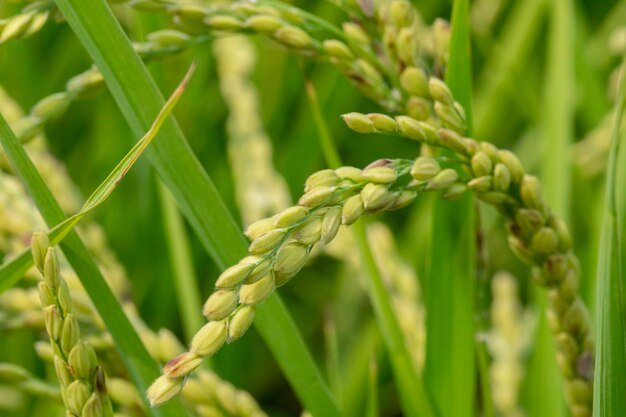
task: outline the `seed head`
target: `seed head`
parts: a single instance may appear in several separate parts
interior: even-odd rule
[[[233,289],[221,289],[214,292],[206,301],[203,308],[203,315],[209,320],[214,321],[218,321],[222,320],[231,314],[237,306],[237,290]]]
[[[289,226],[301,220],[307,216],[309,212],[308,208],[298,205],[287,208],[278,214],[274,218],[274,227],[280,228]]]
[[[246,229],[245,234],[249,239],[253,240],[259,238],[263,234],[273,229],[274,229],[274,219],[270,218],[264,218],[250,224]]]
[[[416,120],[421,121],[426,121],[431,115],[431,107],[430,102],[426,99],[421,97],[413,96],[407,100],[406,109],[407,115]]]
[[[394,119],[386,115],[378,113],[373,113],[366,115],[373,123],[375,131],[386,133],[395,133],[398,127]]]
[[[45,282],[47,282],[51,289],[55,290],[59,287],[61,278],[60,275],[60,271],[56,252],[54,247],[48,248],[44,262],[43,271],[43,275]]]
[[[333,240],[337,233],[341,224],[342,211],[340,207],[330,207],[326,213],[323,218],[320,239],[320,244],[324,245],[328,243]]]
[[[42,307],[46,307],[54,305],[56,300],[53,293],[48,284],[44,281],[38,283],[38,292]]]
[[[279,287],[283,285],[299,271],[306,262],[308,255],[308,248],[298,243],[289,243],[281,248],[277,254],[273,269],[274,271],[275,287]]]
[[[428,157],[418,157],[412,167],[410,173],[413,178],[419,181],[425,181],[429,180],[438,174],[442,170],[439,164],[434,158]]]
[[[77,380],[70,383],[67,387],[65,391],[65,395],[66,401],[69,411],[77,415],[82,415],[82,410],[90,396],[90,392],[86,384],[81,381]]]
[[[72,348],[78,342],[80,335],[80,331],[78,322],[75,316],[71,313],[67,314],[63,321],[63,326],[61,332],[60,343],[62,351],[69,352]]]
[[[298,204],[307,207],[314,207],[319,205],[329,199],[334,193],[336,189],[335,187],[325,186],[317,186],[312,189],[301,197]]]
[[[346,225],[350,225],[357,221],[365,212],[364,203],[361,194],[357,194],[347,199],[342,209],[342,224]]]
[[[406,0],[393,0],[389,6],[390,14],[391,19],[394,25],[399,27],[403,27],[411,25],[413,20],[413,6]]]
[[[363,202],[363,206],[366,211],[371,211],[375,210],[384,205],[385,202],[388,195],[388,190],[386,186],[381,184],[368,183],[363,189],[360,194]]]
[[[508,169],[511,175],[512,181],[516,183],[520,182],[524,176],[524,170],[522,165],[517,156],[511,152],[507,150],[499,150],[498,155],[501,161]]]
[[[483,193],[491,190],[493,186],[493,179],[491,175],[486,175],[488,176],[483,176],[474,178],[468,182],[468,187],[472,190],[481,193]]]
[[[279,29],[275,31],[273,35],[275,39],[287,46],[292,48],[299,49],[304,49],[312,47],[312,39],[307,32],[300,28],[295,26],[284,26]]]
[[[525,175],[522,179],[520,191],[520,194],[525,207],[535,209],[543,213],[545,208],[541,194],[539,183],[538,179],[533,176]]]
[[[216,281],[215,286],[218,288],[233,288],[247,278],[247,277],[251,270],[251,266],[248,264],[242,264],[241,262],[228,268],[222,272]]]
[[[270,296],[274,289],[274,278],[272,274],[269,274],[264,277],[255,283],[243,285],[240,290],[239,296],[241,305],[256,306],[266,300]]]
[[[400,75],[400,81],[403,88],[412,96],[425,97],[429,97],[429,86],[427,73],[420,68],[412,66],[408,66]]]
[[[172,359],[164,366],[163,371],[164,374],[171,378],[175,378],[184,377],[194,370],[202,363],[204,357],[195,351],[191,351],[189,352],[185,352]]]
[[[55,93],[46,97],[37,103],[31,110],[31,115],[44,120],[48,120],[56,118],[65,113],[70,103],[70,100],[66,92],[58,92],[60,93]]]
[[[44,318],[44,322],[47,332],[52,340],[58,341],[60,336],[63,323],[62,319],[55,304],[47,306],[43,310]]]
[[[373,121],[365,115],[360,113],[353,112],[341,116],[349,128],[359,133],[375,133],[376,129]]]
[[[310,245],[315,243],[319,241],[321,236],[322,220],[317,216],[310,219],[293,233],[292,238],[296,241],[303,245]]]
[[[429,91],[434,100],[443,104],[447,106],[452,106],[454,103],[454,99],[452,93],[447,85],[441,80],[435,77],[431,77],[429,80]]]
[[[93,374],[97,365],[97,360],[95,352],[91,346],[83,341],[79,341],[72,349],[69,354],[68,361],[72,374],[77,378],[83,380],[88,380]]]
[[[243,306],[235,312],[229,321],[228,330],[228,337],[227,342],[230,343],[240,338],[245,333],[252,323],[255,315],[255,308],[251,306]]]
[[[531,247],[536,252],[544,255],[548,255],[556,252],[558,248],[558,237],[555,231],[548,227],[541,227],[535,234],[532,238]]]
[[[184,382],[183,378],[171,378],[165,375],[162,375],[153,382],[146,393],[151,406],[156,406],[166,402],[179,393],[182,388]]]
[[[255,261],[257,265],[249,274],[245,281],[244,280],[245,284],[250,284],[256,282],[268,273],[270,269],[272,260],[268,257],[264,259],[256,257]]]
[[[393,201],[390,205],[385,208],[388,210],[395,210],[403,208],[410,204],[417,196],[417,192],[413,191],[405,190],[400,192],[395,192],[395,197]]]
[[[226,341],[228,336],[228,325],[226,320],[219,321],[211,321],[206,324],[196,333],[191,342],[190,350],[203,357],[209,357],[219,350]]]
[[[494,188],[499,191],[506,192],[511,184],[511,177],[510,172],[506,166],[502,163],[498,163],[495,167],[494,172]]]
[[[254,255],[262,254],[268,252],[274,248],[283,238],[287,230],[280,228],[282,229],[276,229],[270,230],[264,233],[252,242],[249,248],[249,252]]]
[[[476,177],[480,177],[490,175],[493,169],[493,165],[490,157],[483,151],[477,151],[473,156],[471,160],[472,171]]]
[[[428,139],[427,135],[422,126],[418,121],[410,117],[406,116],[396,116],[396,122],[397,122],[399,131],[404,135],[409,138],[420,141],[427,141]]]
[[[361,26],[355,23],[349,22],[345,22],[342,24],[342,28],[348,39],[354,42],[364,44],[369,44],[370,42],[369,36],[366,33]]]
[[[397,174],[395,169],[389,167],[381,166],[380,167],[366,168],[363,172],[363,177],[367,180],[374,183],[385,184],[391,183],[397,180]]]
[[[453,169],[449,168],[443,170],[440,172],[428,182],[428,188],[434,190],[441,190],[446,188],[450,186],[455,183],[458,179],[458,173]]]
[[[455,183],[443,190],[442,195],[441,193],[441,198],[448,200],[452,200],[460,197],[466,192],[468,187],[464,183]]]
[[[349,61],[354,59],[354,56],[350,49],[347,46],[347,45],[340,41],[335,39],[330,39],[323,42],[323,48],[326,53],[332,57],[341,60]]]
[[[335,171],[331,169],[327,169],[316,172],[308,177],[305,183],[304,191],[306,193],[319,186],[334,186],[338,184],[339,178]]]
[[[274,32],[286,24],[279,18],[275,16],[269,15],[254,15],[256,16],[251,16],[244,22],[244,27],[248,28],[256,32],[269,33]]]
[[[353,167],[347,166],[336,168],[335,172],[337,176],[341,179],[346,179],[356,183],[359,183],[364,181],[363,173],[361,169]]]

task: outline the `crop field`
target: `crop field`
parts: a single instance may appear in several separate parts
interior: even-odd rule
[[[626,80],[626,0],[0,0],[0,417],[626,417]]]

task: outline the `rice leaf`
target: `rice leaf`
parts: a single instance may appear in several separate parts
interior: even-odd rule
[[[622,65],[620,87],[617,104],[615,108],[605,192],[605,208],[596,277],[597,286],[596,299],[596,325],[597,335],[593,417],[606,417],[623,415],[626,410],[626,351],[626,285],[624,272],[624,255],[625,247],[623,241],[622,230],[625,214],[624,205],[618,203],[618,198],[623,198],[624,184],[620,184],[625,169],[624,158],[619,158],[620,150],[624,137],[620,130],[620,124],[624,110],[624,100],[626,96],[626,84],[624,80],[626,61]]]
[[[64,239],[82,219],[92,212],[108,198],[149,145],[157,134],[164,121],[174,108],[186,86],[195,68],[195,63],[190,68],[180,84],[170,97],[147,132],[125,156],[91,195],[78,212],[53,227],[48,233],[51,245],[56,245]],[[33,263],[33,259],[30,255],[30,249],[26,249],[16,257],[0,267],[0,290],[5,289],[14,284]]]
[[[427,346],[425,376],[425,384],[431,391],[439,415],[443,417],[472,417],[475,409],[475,379],[474,308],[476,265],[474,210],[472,197],[468,195],[456,202],[433,201],[432,249],[430,270],[426,278],[427,302]],[[453,5],[451,41],[449,63],[445,79],[455,97],[465,109],[467,124],[471,132],[472,121],[471,52],[469,24],[469,2],[465,0],[456,0]]]
[[[552,2],[550,10],[550,29],[548,37],[548,53],[545,86],[544,104],[546,109],[542,123],[543,134],[540,139],[544,147],[544,158],[541,167],[541,177],[546,198],[557,215],[568,222],[571,197],[571,164],[569,148],[573,138],[573,122],[574,100],[570,93],[574,80],[574,15],[573,6],[568,0]],[[560,416],[565,414],[565,404],[563,400],[562,378],[556,362],[556,349],[554,340],[545,317],[547,301],[543,291],[535,291],[533,295],[537,305],[540,318],[534,340],[534,350],[529,365],[527,385],[529,415],[537,417],[548,415]]]

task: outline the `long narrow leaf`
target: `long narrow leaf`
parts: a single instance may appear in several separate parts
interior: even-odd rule
[[[146,154],[163,182],[172,193],[182,212],[217,265],[221,268],[231,265],[245,255],[247,243],[212,182],[191,150],[179,126],[171,119],[164,123],[158,139]],[[109,89],[133,131],[145,130],[163,102],[162,96],[149,73],[135,52],[104,0],[56,0],[57,5],[80,40],[102,73]],[[255,325],[304,406],[316,417],[334,417],[339,415],[337,405],[285,307],[276,293],[258,309]]]
[[[575,61],[574,48],[574,18],[573,3],[569,0],[559,0],[551,2],[550,15],[550,26],[544,100],[546,110],[543,115],[541,143],[544,147],[541,175],[547,200],[556,213],[567,221],[570,207],[571,165],[569,148],[573,138],[573,121],[574,99],[570,94],[574,80],[574,65]],[[545,317],[547,300],[544,290],[534,291],[536,303],[539,307],[540,318],[534,340],[534,349],[531,357],[527,381],[527,397],[530,417],[540,417],[548,415],[557,417],[564,415],[565,411],[562,390],[563,383],[556,361],[556,349],[554,340]]]
[[[178,87],[170,97],[159,113],[148,131],[131,149],[90,196],[78,212],[53,227],[48,234],[51,244],[56,245],[84,218],[93,211],[107,199],[153,140],[164,121],[174,108],[186,86],[195,67],[194,63]],[[5,289],[14,284],[33,263],[31,252],[27,249],[0,268],[0,289]]]
[[[476,276],[474,212],[473,201],[469,195],[454,203],[433,201],[433,213],[431,266],[427,279],[427,358],[425,372],[425,384],[431,391],[441,417],[473,417],[475,397],[474,284]],[[471,60],[470,56],[469,3],[465,0],[456,0],[453,7],[450,55],[446,80],[455,96],[465,109],[467,118],[467,125],[471,127],[472,110],[471,99]]]
[[[615,121],[613,126],[605,193],[606,203],[596,278],[597,284],[597,310],[596,314],[597,340],[593,417],[609,417],[622,415],[626,409],[626,293],[626,278],[624,274],[624,246],[621,229],[625,213],[623,205],[618,203],[618,192],[623,193],[623,184],[618,184],[618,170],[623,172],[624,168],[617,165],[624,162],[624,158],[617,158],[620,154],[620,143],[623,139],[620,129],[626,95],[626,82],[624,82],[624,73],[626,66],[626,59],[621,69],[620,91],[614,114]]]

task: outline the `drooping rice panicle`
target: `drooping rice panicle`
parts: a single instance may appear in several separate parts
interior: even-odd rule
[[[106,391],[105,375],[98,362],[94,349],[80,337],[80,328],[74,312],[69,289],[60,272],[57,255],[54,248],[50,247],[46,233],[36,232],[31,243],[34,262],[44,279],[38,286],[44,317],[44,322],[52,347],[55,368],[61,387],[61,392],[65,406],[69,415],[83,417],[113,417],[113,409]]]
[[[311,249],[315,244],[327,244],[333,239],[341,225],[351,225],[364,215],[402,208],[411,202],[416,196],[418,191],[441,191],[442,198],[453,198],[464,192],[467,187],[460,181],[456,170],[437,168],[437,172],[431,169],[412,170],[413,161],[399,160],[377,160],[363,170],[352,167],[342,167],[335,170],[327,169],[311,175],[306,182],[304,192],[297,205],[287,208],[275,216],[257,221],[247,228],[246,234],[252,241],[249,248],[249,256],[224,271],[216,281],[216,291],[207,299],[202,312],[209,321],[194,337],[189,351],[179,355],[168,362],[163,369],[163,375],[156,380],[146,393],[152,405],[157,405],[166,402],[180,391],[186,377],[200,365],[206,357],[213,355],[226,343],[232,342],[241,337],[252,323],[257,306],[267,299],[275,289],[287,283],[306,263]],[[420,181],[410,179],[420,177]]]
[[[539,182],[536,177],[526,174],[519,159],[509,151],[500,149],[489,143],[462,137],[457,131],[464,131],[463,111],[441,80],[430,80],[431,95],[437,99],[435,110],[446,128],[437,128],[428,123],[405,116],[390,117],[378,114],[366,114],[352,113],[344,116],[347,125],[357,132],[395,134],[427,144],[451,150],[470,166],[465,172],[471,176],[466,186],[481,200],[495,207],[507,219],[508,242],[514,253],[530,266],[534,282],[548,290],[549,300],[548,318],[557,342],[558,353],[557,360],[566,382],[566,397],[572,411],[581,416],[590,415],[592,400],[594,343],[590,330],[590,321],[587,309],[578,293],[579,281],[579,263],[573,252],[571,239],[567,226],[551,212],[541,194]],[[415,169],[436,167],[436,160],[422,156],[416,162]]]

